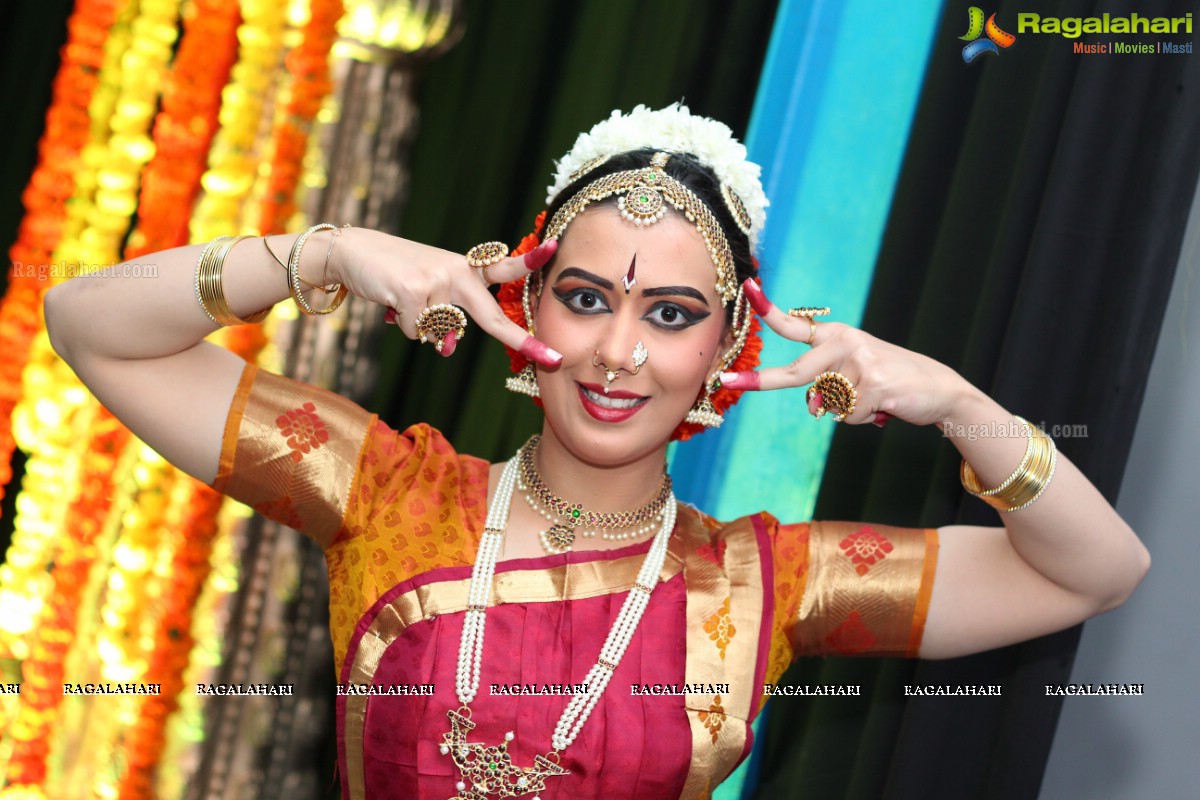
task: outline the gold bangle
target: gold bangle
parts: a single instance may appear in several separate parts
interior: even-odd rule
[[[289,254],[288,265],[288,285],[291,296],[303,313],[312,316],[326,315],[336,310],[342,304],[349,290],[341,284],[336,285],[336,294],[332,302],[323,309],[315,309],[304,297],[300,288],[301,280],[299,276],[300,256],[304,245],[312,234],[325,230],[335,230],[334,241],[339,230],[337,226],[330,223],[320,223],[309,228],[297,238]],[[328,252],[332,253],[332,241]],[[329,290],[335,290],[335,287],[328,287]]]
[[[268,241],[270,234],[260,237],[265,249],[279,266],[284,269],[286,275],[288,269],[288,265],[276,255],[276,254],[270,247]],[[300,282],[310,289],[316,289],[318,287],[311,284],[306,281],[302,280]]]
[[[979,497],[998,511],[1005,512],[1018,511],[1028,507],[1040,497],[1054,475],[1057,452],[1053,440],[1038,428],[1018,417],[1027,426],[1029,441],[1025,456],[1018,468],[1001,486],[991,490],[980,490],[977,476],[964,459],[961,470],[964,488],[970,493]]]
[[[266,318],[271,310],[271,306],[240,319],[230,308],[223,293],[222,274],[225,260],[231,250],[238,242],[251,237],[244,236],[221,236],[214,239],[206,245],[198,260],[195,275],[195,290],[198,301],[205,314],[215,323],[222,326],[257,323]]]
[[[973,495],[980,497],[986,497],[998,494],[1005,490],[1025,471],[1034,449],[1034,426],[1022,417],[1013,415],[1015,419],[1026,427],[1027,446],[1022,459],[1010,475],[999,485],[993,489],[984,490],[977,476],[964,458],[960,471],[960,478],[966,490]]]

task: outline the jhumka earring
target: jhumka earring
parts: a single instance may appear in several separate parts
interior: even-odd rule
[[[708,428],[718,428],[723,422],[723,416],[717,412],[711,400],[711,396],[720,386],[719,378],[715,377],[706,382],[704,396],[695,403],[685,417],[685,423],[698,424]]]
[[[507,390],[534,398],[540,397],[535,366],[531,360],[518,374],[507,378],[504,383]],[[530,274],[523,280],[522,304],[527,331],[530,335],[534,334],[531,297],[531,282],[534,278],[534,274]]]
[[[745,345],[750,329],[751,315],[748,301],[745,297],[743,289],[739,287],[734,303],[734,312],[732,326],[736,333],[735,341],[722,358],[718,368],[705,383],[703,396],[697,400],[685,417],[684,421],[691,424],[698,424],[708,428],[719,428],[723,422],[723,415],[716,411],[711,398],[713,393],[721,387],[719,375],[735,361]]]

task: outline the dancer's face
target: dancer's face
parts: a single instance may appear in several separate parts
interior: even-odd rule
[[[609,205],[591,207],[570,223],[547,275],[535,316],[537,337],[564,355],[560,369],[539,372],[540,393],[551,430],[576,456],[595,464],[611,465],[644,456],[665,446],[729,345],[725,312],[715,287],[716,271],[703,239],[692,224],[673,212],[653,225],[638,228]],[[649,356],[635,376],[633,353],[640,341]],[[634,283],[627,293],[623,283],[635,258]],[[606,381],[606,368],[619,376],[610,383]]]

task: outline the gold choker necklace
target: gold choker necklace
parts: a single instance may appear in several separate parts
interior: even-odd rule
[[[595,536],[598,531],[606,541],[623,541],[638,538],[657,529],[672,492],[672,482],[670,476],[664,472],[659,492],[651,502],[633,511],[600,513],[586,509],[579,503],[571,503],[554,494],[542,479],[536,467],[535,456],[541,437],[535,436],[520,452],[518,485],[532,509],[553,523],[550,529],[538,532],[543,548],[549,553],[556,554],[569,551],[574,544],[577,530],[585,537]]]

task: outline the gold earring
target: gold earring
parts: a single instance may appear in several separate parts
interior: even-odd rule
[[[540,396],[534,362],[530,362],[516,375],[508,377],[505,382],[505,388],[512,392],[536,398]],[[534,327],[532,314],[531,291],[531,283],[535,274],[530,274],[523,280],[522,299],[522,304],[526,325],[526,330],[530,335],[534,335]]]
[[[692,424],[698,424],[706,428],[715,428],[720,427],[724,420],[722,415],[716,410],[711,400],[711,395],[719,386],[719,379],[705,383],[705,389],[703,397],[697,400],[685,417],[685,422]]]
[[[737,333],[734,343],[722,358],[718,370],[705,384],[703,397],[697,400],[685,417],[685,422],[702,425],[707,428],[718,428],[723,422],[723,415],[716,411],[711,399],[712,394],[721,387],[719,375],[733,364],[744,347],[749,334],[751,318],[749,302],[745,297],[743,288],[739,287],[734,303],[734,313],[731,325]]]
[[[535,365],[531,361],[516,375],[508,377],[504,383],[507,390],[534,398],[540,397],[537,381]]]

